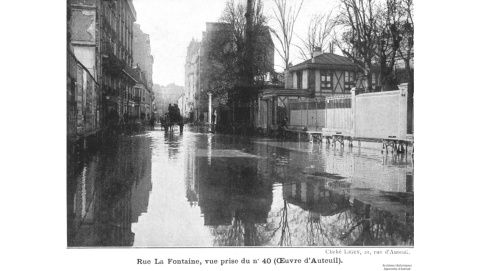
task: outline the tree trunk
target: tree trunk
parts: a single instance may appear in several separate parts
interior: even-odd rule
[[[406,58],[408,59],[404,59],[406,71],[406,73],[408,80],[408,114],[407,129],[407,133],[409,134],[413,134],[414,132],[414,78],[410,65],[410,58]]]

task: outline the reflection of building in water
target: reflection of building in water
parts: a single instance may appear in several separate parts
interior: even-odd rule
[[[107,146],[103,147],[101,151],[93,156],[91,162],[85,164],[81,172],[68,177],[68,246],[132,246],[134,239],[134,235],[131,230],[131,223],[137,221],[142,212],[146,212],[151,188],[151,160],[150,139],[143,137],[129,137],[117,142],[113,141]]]
[[[199,184],[199,202],[200,210],[204,218],[204,225],[212,227],[215,238],[215,244],[222,245],[260,245],[264,239],[257,228],[258,225],[266,223],[271,206],[273,197],[270,183],[264,182],[258,170],[259,159],[242,157],[211,157],[211,166],[207,157],[196,157],[196,178]]]
[[[393,192],[406,192],[406,176],[408,172],[412,171],[412,167],[409,162],[400,161],[402,155],[389,155],[381,156],[381,160],[369,159],[366,157],[356,155],[352,155],[349,157],[341,157],[333,155],[328,155],[325,160],[325,168],[326,172],[343,176],[350,179],[353,186],[360,188],[367,188]]]
[[[139,144],[134,151],[133,160],[131,163],[127,163],[128,166],[132,167],[131,171],[137,176],[133,176],[134,184],[132,187],[132,196],[131,207],[132,221],[133,223],[137,222],[140,215],[147,212],[149,202],[149,198],[152,187],[151,171],[152,163],[151,159],[152,157],[152,150],[150,146],[151,142],[145,139],[141,139],[143,140],[139,140]],[[138,170],[135,170],[136,166]]]
[[[399,215],[375,207],[355,198],[349,198],[350,194],[340,190],[333,191],[331,185],[339,183],[341,188],[348,184],[329,177],[292,183],[283,184],[283,199],[293,206],[287,209],[287,218],[273,217],[277,221],[287,221],[285,236],[290,236],[290,240],[284,242],[294,245],[352,246],[391,245],[413,245],[413,216],[409,215],[402,219]],[[299,211],[294,206],[300,207]]]
[[[185,176],[186,195],[187,199],[191,206],[197,205],[198,201],[198,183],[195,177],[196,168],[195,165],[195,161],[196,155],[194,151],[189,151],[194,149],[194,146],[188,144],[186,147],[185,154],[186,159],[185,164],[186,171]]]
[[[294,174],[292,170],[284,171],[284,167],[294,168],[295,167],[308,174],[321,174],[328,173],[341,176],[345,178],[347,182],[350,182],[353,188],[372,189],[390,192],[405,192],[412,189],[406,184],[406,175],[413,172],[412,158],[401,154],[386,154],[382,155],[379,153],[361,155],[354,152],[336,150],[324,148],[316,148],[311,145],[309,156],[305,153],[292,151],[283,148],[277,149],[275,165],[275,169],[270,171],[281,178],[289,181],[292,177],[285,178],[287,174]],[[284,166],[284,157],[289,158]],[[268,157],[272,156],[270,153],[266,153]],[[287,144],[287,149],[291,146]],[[285,153],[281,153],[282,149]]]
[[[313,213],[317,213],[323,216],[332,216],[342,212],[350,208],[349,198],[326,188],[326,181],[321,179],[316,181],[307,181],[284,184],[283,187],[283,198],[288,202],[295,205],[300,206],[303,210],[312,212]]]

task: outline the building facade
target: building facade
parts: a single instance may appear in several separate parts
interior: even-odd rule
[[[285,89],[300,90],[307,92],[312,97],[319,97],[317,98],[341,94],[350,94],[350,90],[355,86],[357,79],[364,75],[362,68],[358,65],[346,57],[330,53],[323,53],[315,50],[313,58],[296,65],[288,68],[285,72]],[[378,86],[378,77],[376,73],[373,73],[373,85]]]
[[[193,38],[187,49],[187,53],[185,67],[185,104],[186,108],[184,113],[187,114],[191,121],[197,119],[195,114],[196,108],[200,108],[196,101],[200,101],[199,100],[201,84],[200,78],[201,74],[201,43]]]
[[[326,99],[337,95],[342,96],[351,94],[351,89],[355,87],[363,88],[364,80],[362,80],[364,73],[361,66],[346,57],[331,53],[322,53],[318,47],[313,53],[312,58],[299,64],[292,66],[285,70],[284,75],[284,87],[275,88],[273,87],[267,88],[260,92],[258,106],[258,117],[257,115],[255,126],[263,130],[276,130],[284,118],[291,119],[288,113],[289,109],[312,106],[314,110],[320,109],[319,105]],[[380,87],[378,71],[372,72],[372,86]]]
[[[151,54],[150,36],[142,31],[139,24],[133,23],[133,59],[135,67],[137,83],[134,87],[134,97],[135,101],[134,105],[136,117],[143,121],[148,119],[153,116],[154,110],[154,99],[155,99],[153,91],[153,70],[154,58]]]
[[[136,122],[138,121],[143,122],[147,121],[153,116],[154,102],[154,95],[152,91],[148,86],[147,80],[144,72],[141,68],[137,67],[132,70],[135,76],[136,83],[134,87],[133,92],[132,99],[127,99],[128,101],[126,105],[128,107],[127,111],[127,115]]]
[[[133,92],[136,81],[132,73],[133,57],[133,23],[136,19],[136,12],[131,0],[108,1],[102,0],[68,0],[68,10],[70,10],[70,41],[75,56],[92,75],[100,87],[98,95],[99,99],[98,108],[101,127],[105,127],[116,122],[128,109],[126,105]]]
[[[147,86],[151,90],[153,86],[153,70],[154,58],[151,52],[150,36],[142,31],[140,25],[134,22],[133,27],[133,58],[134,66],[138,67],[144,72]]]

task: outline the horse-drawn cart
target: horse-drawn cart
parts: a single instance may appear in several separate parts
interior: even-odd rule
[[[184,132],[183,131],[183,125],[184,127],[183,119],[179,112],[170,112],[172,113],[167,113],[162,121],[162,126],[166,132],[170,131],[173,132],[173,129],[174,125],[178,125],[180,133]]]

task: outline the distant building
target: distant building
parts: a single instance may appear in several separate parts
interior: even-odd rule
[[[134,94],[134,108],[135,116],[143,119],[152,116],[154,107],[153,103],[155,98],[152,90],[153,86],[153,81],[152,77],[153,73],[153,67],[154,59],[151,53],[150,37],[141,30],[140,25],[135,23],[133,26],[133,59],[135,67],[137,84],[135,85]]]
[[[166,86],[160,86],[156,84],[153,86],[153,90],[155,98],[155,102],[157,110],[157,115],[162,116],[166,113],[168,113],[168,108],[169,104],[173,105],[178,103],[178,99],[185,91],[184,87],[176,85],[173,83]],[[181,107],[180,110],[181,112]]]
[[[137,83],[134,87],[134,92],[133,94],[131,108],[132,106],[132,112],[129,113],[129,115],[136,119],[141,119],[139,120],[144,121],[153,114],[153,109],[154,105],[153,104],[155,97],[148,85],[145,73],[138,66],[134,70],[135,78]]]
[[[133,58],[134,66],[141,68],[145,75],[147,86],[151,90],[153,86],[153,70],[154,58],[151,54],[150,36],[142,31],[139,24],[133,23]]]
[[[180,95],[180,96],[177,100],[178,108],[179,106],[181,116],[185,118],[189,116],[189,113],[186,112],[186,102],[185,93],[184,93]]]
[[[201,73],[201,56],[200,58],[201,50],[201,43],[196,40],[192,39],[187,49],[187,53],[185,67],[185,99],[186,103],[185,114],[188,113],[193,112],[193,117],[196,108],[199,108],[196,103],[199,99],[200,91],[201,83],[200,79]],[[198,99],[195,99],[196,96]]]
[[[225,23],[206,22],[206,31],[202,32],[202,40],[198,41],[193,39],[188,46],[185,67],[185,97],[188,111],[193,113],[194,120],[198,119],[201,113],[209,117],[204,119],[208,121],[210,117],[209,111],[216,112],[217,108],[222,105],[226,105],[226,99],[214,98],[211,102],[211,108],[209,108],[209,93],[213,82],[218,83],[219,79],[210,67],[221,65],[209,57],[213,46],[212,45],[219,37],[220,33],[226,32],[228,36],[231,30],[229,24]],[[258,50],[255,56],[258,59],[263,59],[263,64],[261,69],[269,71],[273,71],[274,61],[274,48],[269,29],[268,27],[263,27],[261,33],[256,40],[258,44],[264,44],[263,50]],[[223,116],[217,116],[218,120],[225,119],[231,119]]]
[[[158,84],[153,84],[153,89],[152,89],[154,97],[154,101],[156,109],[156,116],[159,116],[157,117],[164,115],[163,108],[163,104],[161,90],[161,86]]]

